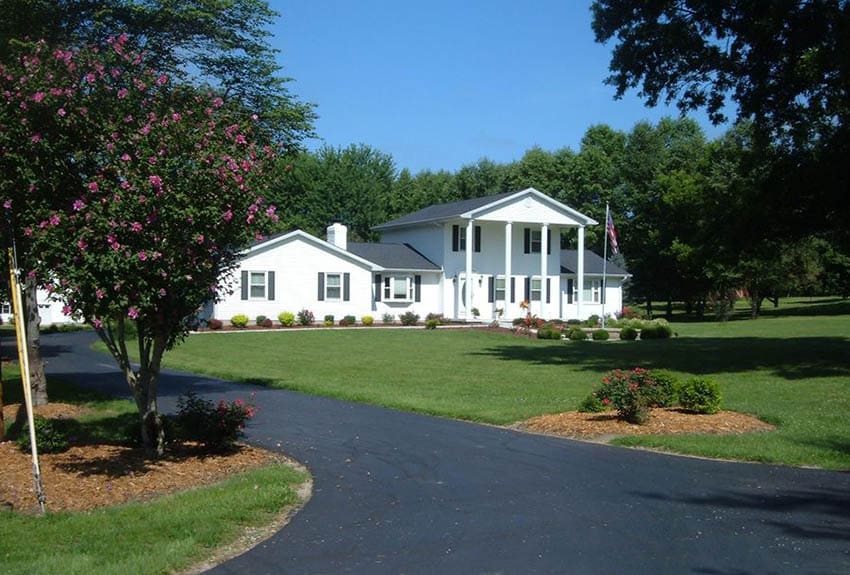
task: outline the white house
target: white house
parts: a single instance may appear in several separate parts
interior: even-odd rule
[[[602,290],[603,258],[584,250],[584,229],[598,222],[532,188],[520,191],[432,206],[372,228],[382,233],[380,243],[348,243],[345,225],[330,225],[326,241],[299,230],[269,238],[248,249],[239,267],[227,280],[232,293],[206,310],[204,316],[227,320],[235,314],[275,317],[282,311],[296,312],[306,308],[320,321],[325,315],[346,316],[401,314],[410,310],[422,317],[431,312],[457,319],[510,319],[524,315],[519,303],[529,301],[531,312],[543,318],[582,319],[604,312],[612,314],[622,308],[622,283],[629,273],[608,262],[606,289]],[[559,250],[561,233],[577,233],[578,250]]]

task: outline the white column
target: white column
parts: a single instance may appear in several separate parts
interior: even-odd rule
[[[548,224],[543,223],[541,227],[541,290],[540,313],[540,317],[548,320],[546,300],[547,296],[546,281],[548,270],[547,251],[548,253]]]
[[[468,319],[472,317],[471,309],[473,305],[473,291],[472,270],[472,255],[474,247],[474,220],[470,219],[466,228],[466,259],[465,263],[466,285],[465,293],[466,297],[465,304],[465,318]]]
[[[580,226],[578,229],[577,271],[577,292],[576,305],[577,315],[579,319],[585,319],[582,315],[583,311],[582,306],[584,294],[584,226]]]
[[[509,307],[513,295],[511,289],[511,282],[510,280],[512,272],[512,222],[508,221],[505,225],[505,292],[504,313],[503,317],[508,318],[512,317],[509,313]]]

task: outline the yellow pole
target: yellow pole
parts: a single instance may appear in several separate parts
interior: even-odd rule
[[[27,412],[30,441],[33,464],[33,476],[36,494],[41,512],[45,513],[45,496],[42,484],[37,449],[33,410],[30,373],[26,334],[26,319],[23,312],[21,284],[18,280],[18,273],[16,256],[13,248],[9,248],[10,274],[10,290],[12,294],[13,311],[15,319],[15,327],[20,369],[22,378],[25,404]]]

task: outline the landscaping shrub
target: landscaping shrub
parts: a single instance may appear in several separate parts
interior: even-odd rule
[[[436,329],[436,328],[439,324],[440,323],[438,319],[431,318],[433,319],[426,319],[425,322],[425,328],[428,329]]]
[[[324,326],[329,327],[334,325],[335,321],[335,316],[331,314],[328,314],[324,316],[324,321],[323,319]]]
[[[278,315],[278,319],[281,325],[285,327],[290,327],[294,325],[295,321],[295,314],[287,311],[283,311]]]
[[[632,327],[625,327],[620,329],[620,339],[626,341],[632,341],[637,339],[638,334],[637,330]]]
[[[619,370],[614,370],[602,377],[602,385],[594,392],[604,405],[612,405],[617,411],[619,417],[632,423],[641,424],[648,420],[650,408],[656,405],[656,396],[658,395],[657,382],[649,370],[637,367],[629,371]]]
[[[596,314],[592,314],[584,323],[584,325],[588,327],[595,327],[599,324],[600,316]]]
[[[361,324],[364,326],[372,326],[374,322],[374,318],[372,316],[368,315],[364,315],[361,319]]]
[[[639,310],[626,306],[624,306],[619,314],[617,314],[618,318],[625,319],[641,319],[642,315]]]
[[[446,321],[443,315],[443,314],[434,313],[432,312],[433,313],[428,313],[425,318],[425,321],[432,320],[436,320],[441,324],[445,323]]]
[[[572,341],[582,341],[587,340],[588,336],[586,332],[580,328],[574,327],[569,330],[568,334],[568,338]]]
[[[558,340],[562,339],[562,334],[560,330],[556,328],[548,327],[544,327],[537,330],[537,339]]]
[[[416,325],[419,319],[419,315],[412,312],[412,311],[408,311],[401,315],[400,316],[400,320],[403,326],[411,326]]]
[[[578,326],[582,324],[581,320],[575,319],[570,319],[565,323],[570,326]]]
[[[693,378],[686,381],[679,389],[679,402],[682,408],[696,413],[705,414],[717,413],[720,409],[722,397],[718,383],[702,378]]]
[[[680,383],[678,377],[670,371],[664,370],[651,370],[652,377],[655,381],[654,392],[651,398],[653,407],[670,407],[676,404],[679,394]]]
[[[514,327],[518,327],[522,326],[524,322],[524,318],[520,317],[519,317],[512,320],[512,324]]]
[[[178,398],[177,406],[176,423],[179,436],[183,439],[202,443],[210,449],[219,451],[230,448],[242,434],[246,423],[255,415],[255,407],[251,404],[239,399],[229,403],[221,399],[217,404],[202,398],[190,391]]]
[[[600,328],[593,331],[592,334],[592,339],[596,341],[604,341],[609,339],[610,335],[608,331]]]
[[[308,326],[313,324],[315,320],[314,315],[311,310],[305,309],[301,309],[297,314],[297,319],[299,324],[303,326]]]
[[[260,326],[262,326],[265,321],[268,318],[264,315],[257,315],[255,319],[255,325]]]
[[[347,325],[351,325],[352,326],[356,324],[356,317],[353,315],[348,315],[344,316],[344,321],[346,321]]]
[[[395,317],[393,314],[388,313],[384,313],[382,316],[382,323],[386,325],[389,325],[394,323]]]
[[[645,324],[640,333],[640,339],[644,340],[655,339],[669,339],[672,335],[672,329],[666,321],[662,320],[655,320],[651,323]]]
[[[273,321],[269,318],[265,318],[262,322],[258,324],[260,327],[267,328],[272,328],[273,326]]]
[[[70,445],[66,435],[55,421],[35,414],[33,418],[36,441],[39,452],[44,453],[58,453],[66,451]],[[29,452],[31,448],[29,425],[28,421],[23,424],[20,435],[16,441],[17,445],[22,451]]]
[[[594,392],[585,397],[579,405],[578,411],[584,413],[599,413],[607,410],[608,408]]]
[[[218,330],[222,329],[223,325],[223,321],[216,319],[210,319],[208,323],[208,326],[210,330]]]
[[[248,325],[249,319],[247,315],[243,314],[237,314],[232,316],[230,320],[230,324],[234,327],[240,328],[244,328]]]

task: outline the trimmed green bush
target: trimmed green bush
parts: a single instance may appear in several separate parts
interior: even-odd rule
[[[596,314],[592,314],[583,324],[587,327],[595,327],[599,324],[600,316]]]
[[[544,327],[537,330],[537,339],[556,340],[562,339],[562,333],[559,329],[551,327]]]
[[[660,320],[656,320],[651,323],[645,323],[640,333],[640,339],[644,340],[657,339],[669,339],[672,335],[672,329],[666,321]]]
[[[662,407],[670,407],[676,404],[678,399],[680,383],[678,377],[670,371],[664,370],[652,370],[651,374],[656,383],[652,397],[653,406]]]
[[[33,420],[37,446],[40,453],[58,453],[66,451],[70,446],[66,434],[55,421],[39,415],[34,415]],[[18,446],[21,450],[26,452],[30,451],[31,447],[29,427],[29,423],[25,422],[21,430],[21,433],[16,442]]]
[[[281,325],[285,327],[290,327],[294,325],[295,320],[295,316],[292,312],[285,311],[278,314],[278,319]]]
[[[346,323],[347,325],[351,325],[352,326],[356,324],[356,317],[353,315],[345,315],[343,319]]]
[[[416,325],[419,319],[419,315],[412,312],[413,311],[408,311],[403,314],[399,316],[401,321],[402,325],[407,326],[411,326]]]
[[[638,333],[636,329],[632,327],[623,327],[620,331],[620,339],[626,341],[632,341],[637,339]]]
[[[262,322],[257,324],[259,326],[263,328],[271,328],[273,327],[273,323],[272,319],[268,318],[265,318]]]
[[[394,315],[390,313],[384,313],[382,316],[382,323],[386,325],[390,325],[394,323],[395,319]]]
[[[248,316],[244,314],[237,314],[232,316],[230,320],[231,326],[239,328],[243,328],[247,327],[249,320]]]
[[[364,326],[372,326],[374,322],[374,320],[373,316],[369,315],[363,315],[361,319],[361,324]]]
[[[585,397],[579,405],[578,411],[584,413],[598,413],[606,411],[608,408],[594,392]]]
[[[433,319],[426,319],[425,322],[425,328],[428,329],[436,329],[436,328],[440,323],[439,319],[435,319],[431,318]]]
[[[609,339],[610,335],[608,331],[600,328],[593,331],[592,334],[592,339],[595,341],[605,341]]]
[[[262,326],[267,318],[267,316],[263,315],[257,315],[255,319],[255,324],[258,326]]]
[[[324,320],[323,322],[326,327],[329,327],[334,325],[335,321],[335,316],[331,314],[328,314],[324,316]]]
[[[681,407],[689,411],[702,414],[708,414],[717,413],[720,409],[722,397],[719,386],[716,382],[702,378],[692,378],[683,383],[679,390],[679,403]]]
[[[588,339],[588,336],[586,332],[580,328],[575,327],[570,329],[568,333],[568,338],[572,341],[583,341]]]

